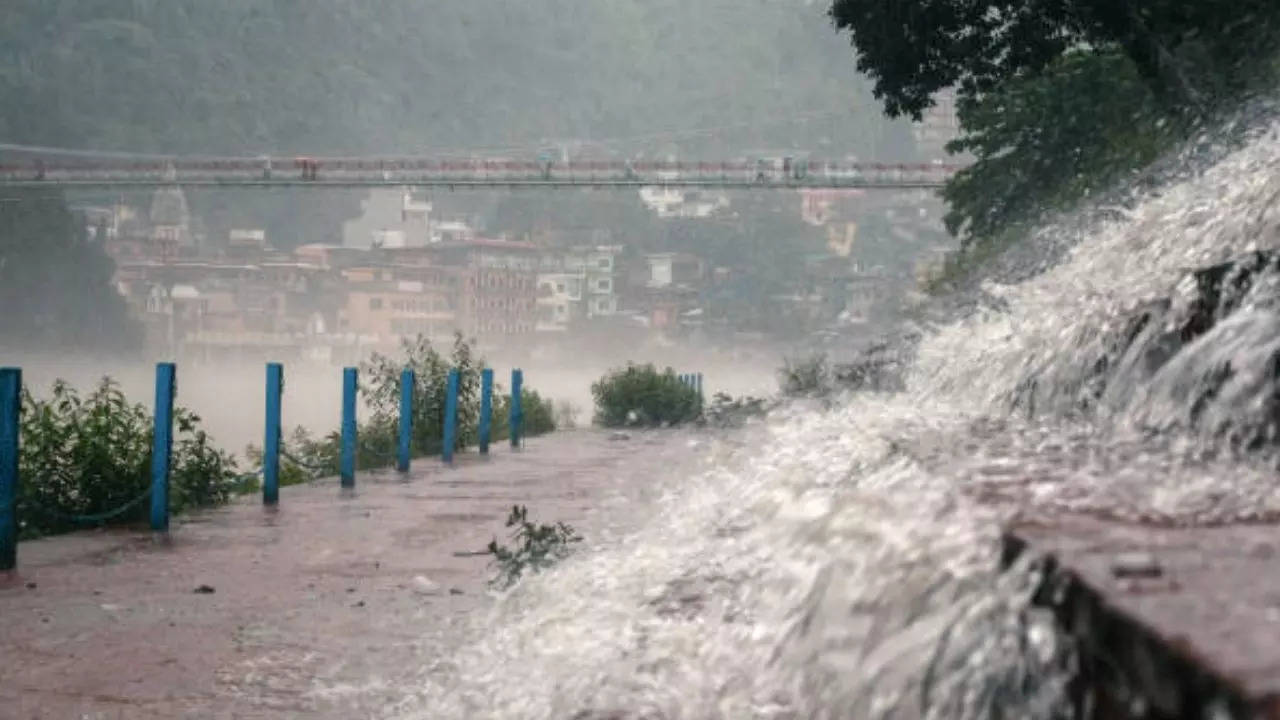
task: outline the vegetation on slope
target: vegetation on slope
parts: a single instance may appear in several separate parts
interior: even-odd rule
[[[957,88],[963,136],[951,146],[954,151],[972,154],[977,162],[950,183],[943,194],[950,204],[947,227],[961,239],[962,250],[938,288],[981,268],[987,258],[1018,238],[1042,211],[1067,208],[1139,170],[1214,116],[1257,89],[1270,87],[1279,75],[1275,49],[1280,38],[1280,5],[1269,0],[1211,3],[1188,0],[1032,0],[1026,3],[950,0],[885,3],[874,0],[834,0],[830,13],[837,26],[850,32],[860,68],[874,79],[875,92],[890,115],[920,116],[941,89]]]

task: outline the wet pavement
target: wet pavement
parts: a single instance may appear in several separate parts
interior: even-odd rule
[[[1012,529],[1017,539],[1051,556],[1079,583],[1059,584],[1050,598],[1066,628],[1098,667],[1091,679],[1104,694],[1140,695],[1159,717],[1280,717],[1280,527],[1267,523],[1188,527],[1162,527],[1146,523],[1119,522],[1080,516],[1061,516],[1051,523],[1026,524]],[[1216,715],[1229,707],[1231,715]]]
[[[158,542],[143,530],[93,531],[20,544],[18,573],[0,579],[0,718],[187,718],[364,717],[374,715],[427,663],[438,662],[448,646],[423,639],[445,636],[469,614],[489,607],[487,580],[494,574],[486,556],[474,556],[494,537],[505,538],[504,520],[512,504],[527,504],[532,521],[567,521],[589,538],[603,508],[642,488],[643,480],[688,445],[688,440],[660,433],[613,440],[607,432],[575,431],[534,439],[518,454],[500,446],[489,460],[461,454],[454,469],[424,458],[407,478],[391,472],[361,474],[354,496],[342,496],[334,479],[283,489],[278,511],[265,510],[254,496],[226,507],[177,520],[166,542]]]

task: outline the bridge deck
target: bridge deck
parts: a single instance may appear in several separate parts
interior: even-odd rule
[[[25,154],[0,151],[0,187],[151,187],[169,185],[193,187],[373,187],[385,186],[528,188],[645,188],[802,189],[925,189],[943,186],[962,166],[939,163],[895,164],[813,160],[791,162],[632,162],[612,160],[583,160],[550,164],[490,159],[355,158],[182,158],[160,159],[29,157]]]

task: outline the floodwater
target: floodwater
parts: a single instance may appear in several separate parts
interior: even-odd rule
[[[89,532],[20,544],[18,576],[0,585],[0,656],[24,661],[0,663],[0,718],[110,718],[309,717],[342,719],[368,716],[403,698],[400,689],[415,681],[420,668],[447,658],[452,649],[441,640],[490,606],[488,580],[496,574],[487,557],[471,555],[507,533],[504,522],[512,504],[527,504],[531,521],[566,520],[588,538],[602,538],[604,520],[645,499],[648,461],[673,469],[696,461],[687,438],[660,432],[617,441],[604,432],[580,431],[533,439],[520,451],[495,446],[490,459],[461,454],[454,469],[422,459],[408,478],[391,472],[359,475],[355,495],[341,494],[334,479],[282,489],[279,510],[265,511],[256,497],[175,521],[167,543],[155,543],[144,529]]]
[[[424,664],[383,713],[396,718],[575,718],[579,720],[947,718],[1064,717],[1069,649],[1027,602],[1035,579],[1026,572],[996,573],[999,528],[1016,518],[1051,517],[1067,512],[1167,523],[1227,522],[1273,515],[1280,507],[1274,466],[1205,452],[1205,438],[1174,431],[1153,438],[1146,430],[1183,411],[1135,390],[1132,403],[1109,416],[1013,415],[1010,402],[1026,374],[1075,357],[1082,339],[1148,298],[1169,295],[1186,271],[1280,242],[1280,144],[1276,125],[1267,122],[1239,149],[1215,148],[1212,137],[1159,188],[1121,198],[1103,212],[1062,219],[1034,242],[1067,250],[1058,264],[1020,284],[988,284],[986,304],[925,334],[905,392],[844,397],[829,407],[794,405],[742,434],[719,439],[704,450],[710,469],[692,475],[654,468],[655,502],[631,508],[616,520],[627,529],[501,598],[447,658]]]
[[[1012,413],[1010,403],[1026,375],[1074,358],[1090,328],[1117,322],[1132,306],[1171,292],[1188,270],[1280,242],[1280,129],[1266,121],[1244,147],[1201,152],[1158,188],[1122,198],[1108,211],[1065,218],[1034,241],[1067,250],[1058,264],[1019,284],[990,284],[982,307],[925,333],[904,392],[792,403],[762,422],[729,434],[645,435],[617,443],[593,434],[599,452],[571,462],[553,452],[545,466],[490,463],[482,476],[506,488],[450,514],[487,516],[449,526],[398,493],[423,493],[422,487],[392,485],[345,504],[326,494],[309,506],[305,543],[237,507],[174,534],[179,546],[150,571],[152,554],[139,549],[109,572],[161,573],[109,599],[83,596],[103,570],[22,603],[19,616],[33,618],[6,641],[33,661],[1,688],[45,688],[41,697],[56,698],[61,683],[80,683],[78,699],[119,687],[76,674],[66,656],[84,651],[99,659],[154,653],[155,644],[132,634],[124,646],[97,644],[111,623],[128,623],[126,608],[157,618],[148,593],[169,577],[162,601],[184,612],[171,631],[181,676],[213,677],[194,694],[180,697],[163,675],[137,678],[156,696],[153,714],[222,707],[422,719],[707,720],[889,718],[1063,717],[1070,649],[1029,605],[1030,572],[997,573],[1000,527],[1011,520],[1072,513],[1168,523],[1228,522],[1280,513],[1275,470],[1262,462],[1203,452],[1210,439],[1176,431],[1179,409],[1136,387],[1129,405],[1105,416]],[[576,503],[528,492],[533,515],[580,522],[588,542],[573,558],[493,599],[479,597],[475,572],[460,596],[417,605],[410,586],[419,572],[449,578],[454,566],[433,558],[442,545],[469,546],[488,538],[519,482],[597,484]],[[255,568],[212,598],[189,594],[209,574],[182,554],[192,544],[222,547],[212,568]],[[43,609],[61,607],[70,625],[56,634],[35,624]],[[240,601],[275,624],[229,626]],[[438,528],[457,528],[420,555],[412,533]],[[474,466],[457,469],[459,494],[481,486]],[[1176,428],[1153,437],[1150,426]]]

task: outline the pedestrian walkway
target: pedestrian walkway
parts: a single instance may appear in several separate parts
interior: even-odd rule
[[[341,496],[337,479],[281,489],[286,499],[277,509],[264,508],[256,495],[220,509],[175,519],[168,542],[156,542],[147,529],[88,532],[22,543],[19,570],[0,583],[0,718],[354,717],[366,715],[426,663],[439,660],[421,638],[487,606],[487,580],[494,574],[485,556],[469,555],[507,532],[503,525],[512,504],[528,505],[531,520],[591,526],[592,510],[622,484],[642,483],[662,454],[685,452],[687,437],[659,432],[622,439],[597,431],[570,431],[532,440],[524,450],[486,458],[460,453],[453,468],[423,461],[406,477],[391,472],[363,474],[355,495]]]

